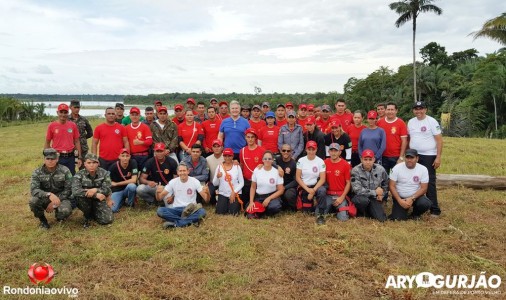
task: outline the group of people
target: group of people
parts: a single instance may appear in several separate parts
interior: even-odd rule
[[[434,216],[440,215],[436,189],[436,170],[441,164],[442,134],[438,122],[427,114],[425,103],[420,101],[413,105],[414,116],[407,124],[397,116],[397,105],[392,102],[381,104],[365,114],[360,111],[351,112],[346,109],[346,102],[342,99],[336,100],[334,114],[330,105],[299,104],[297,112],[292,103],[278,104],[274,111],[268,102],[252,106],[211,99],[208,105],[188,98],[186,106],[177,103],[174,107],[175,116],[169,120],[168,109],[161,101],[156,101],[153,107],[146,107],[143,117],[139,108],[131,107],[128,117],[124,115],[124,106],[121,102],[105,110],[105,121],[93,130],[88,121],[79,114],[80,102],[73,100],[69,105],[62,103],[57,107],[58,119],[48,125],[43,154],[45,163],[32,174],[30,207],[43,229],[50,227],[45,214],[55,211],[56,220],[64,221],[76,206],[84,213],[84,228],[93,220],[100,224],[110,224],[123,205],[132,206],[140,199],[158,208],[157,215],[164,220],[164,228],[182,227],[200,223],[206,214],[203,204],[212,204],[217,214],[246,215],[249,219],[275,215],[284,209],[316,214],[316,224],[324,224],[326,215],[334,213],[338,219],[344,221],[351,217],[362,216],[373,218],[379,221],[417,219],[428,210]],[[392,212],[388,218],[384,208],[391,194]],[[367,126],[362,124],[364,115],[367,119]],[[93,139],[89,150],[87,138]]]

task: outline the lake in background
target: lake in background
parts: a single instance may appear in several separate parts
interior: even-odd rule
[[[114,107],[117,102],[95,101],[81,101],[80,115],[84,116],[93,117],[104,117],[106,107]],[[33,104],[43,103],[47,106],[45,108],[45,113],[50,116],[57,116],[57,106],[63,102],[49,101],[34,101]],[[125,116],[129,114],[129,109],[135,105],[125,105]],[[147,105],[140,105],[136,106],[141,110],[142,115],[146,106]],[[173,115],[175,110],[169,109],[168,112],[169,115]],[[87,107],[93,107],[91,108],[85,108]]]

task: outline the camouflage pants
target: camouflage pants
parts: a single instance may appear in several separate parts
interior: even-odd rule
[[[42,219],[45,218],[45,210],[51,201],[46,197],[42,198],[36,197],[32,197],[29,203],[30,208],[36,218]],[[67,218],[72,214],[72,209],[70,200],[61,200],[61,203],[59,207],[55,209],[55,216],[57,220],[63,220]]]
[[[76,197],[77,202],[77,206],[83,213],[85,218],[90,220],[94,219],[98,223],[102,225],[109,224],[113,222],[113,214],[111,208],[107,204],[107,200],[99,201],[98,199],[94,198],[80,197]]]

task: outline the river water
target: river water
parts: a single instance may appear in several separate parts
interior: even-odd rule
[[[104,117],[106,107],[114,107],[117,102],[92,101],[82,101],[81,104],[80,115],[90,117]],[[34,104],[43,103],[46,105],[45,109],[45,113],[50,116],[57,116],[57,107],[61,102],[50,101],[38,102],[33,101]],[[129,115],[129,109],[135,105],[125,105],[125,115]],[[143,105],[136,106],[141,110],[142,115],[146,106]],[[168,109],[168,115],[173,115],[174,111],[172,109]],[[91,107],[93,108],[86,108]]]

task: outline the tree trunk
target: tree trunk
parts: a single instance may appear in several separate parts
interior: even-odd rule
[[[495,125],[495,130],[498,131],[498,127],[497,112],[497,108],[496,99],[495,95],[492,95],[493,98],[494,108]]]
[[[414,14],[413,17],[413,39],[412,43],[413,65],[413,74],[414,94],[414,100],[415,104],[417,102],[417,98],[416,71],[416,62],[415,45],[416,25],[416,14]]]
[[[462,186],[467,188],[478,189],[485,189],[506,190],[506,176],[501,176],[497,177],[484,175],[468,175],[446,174],[437,174],[437,187],[453,187]]]

